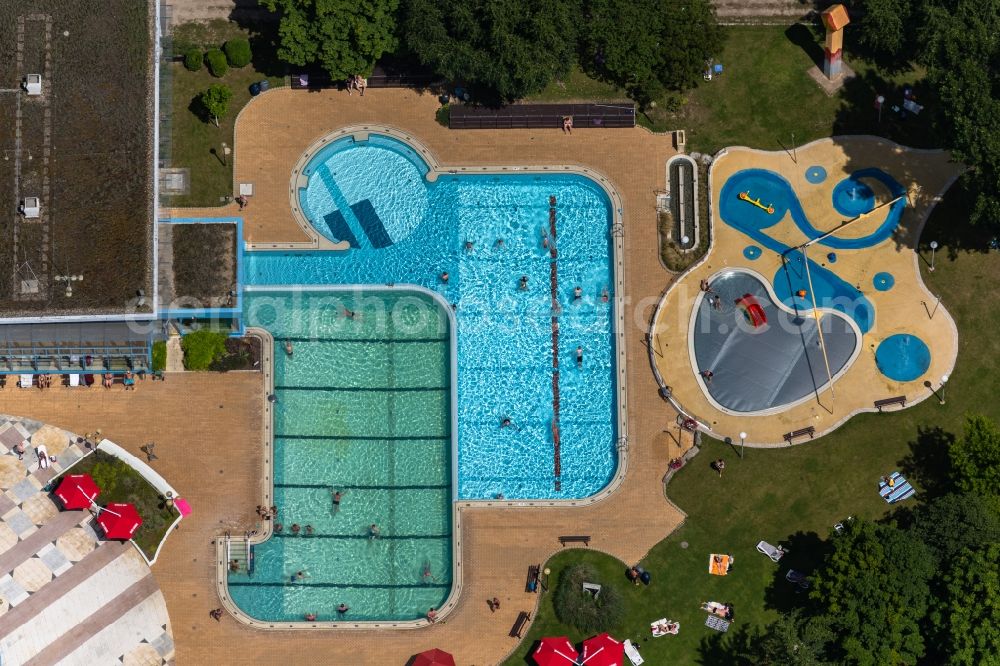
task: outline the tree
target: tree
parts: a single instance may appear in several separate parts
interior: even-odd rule
[[[240,68],[244,67],[250,63],[252,58],[250,43],[246,38],[234,38],[225,42],[222,49],[226,57],[229,66],[236,68]]]
[[[377,60],[385,53],[395,50],[396,13],[399,0],[366,0],[362,2],[355,0],[260,0],[270,11],[280,13],[278,57],[291,65],[304,66],[316,63],[323,67],[334,80],[343,80],[355,74],[367,75],[371,73]]]
[[[570,566],[560,574],[553,596],[552,604],[556,615],[562,623],[571,625],[586,633],[596,633],[608,630],[622,622],[625,612],[622,595],[617,586],[609,581],[602,581],[598,573],[591,565],[583,563]],[[584,582],[601,585],[601,591],[596,597],[582,588]]]
[[[934,499],[914,511],[912,531],[930,549],[932,556],[942,563],[952,562],[963,549],[976,547],[981,544],[1000,541],[1000,517],[992,508],[991,503],[978,494],[966,494],[950,493]]]
[[[917,34],[920,23],[921,13],[913,0],[855,0],[853,7],[863,16],[856,29],[858,42],[873,55],[882,60],[890,60],[900,64],[907,63],[916,51],[916,46],[919,42]]]
[[[995,66],[1000,59],[1000,42],[995,38],[1000,30],[1000,0],[929,0],[926,4],[920,40],[923,46],[921,60],[927,67],[928,77],[934,86],[940,101],[941,136],[946,136],[956,158],[972,167],[965,176],[966,188],[975,194],[971,221],[997,225],[1000,220],[1000,92],[1000,70]]]
[[[823,658],[825,645],[834,639],[832,634],[821,618],[806,618],[799,608],[788,614],[781,614],[776,621],[764,629],[748,635],[746,644],[737,649],[737,655],[742,662],[756,666],[821,666],[828,663]]]
[[[406,0],[403,14],[403,32],[406,36],[406,46],[424,63],[449,80],[462,81],[474,91],[479,99],[488,103],[510,101],[541,90],[554,78],[565,75],[575,58],[578,0]]]
[[[207,370],[212,362],[226,353],[225,343],[228,336],[223,332],[206,329],[200,329],[182,336],[181,344],[184,354],[184,364],[186,369],[195,371]]]
[[[635,100],[644,106],[662,95],[665,90],[680,90],[692,87],[701,79],[707,61],[719,53],[723,42],[723,32],[716,22],[709,0],[692,0],[682,3],[671,0],[590,0],[587,6],[587,17],[581,38],[581,66],[592,75],[624,87]]]
[[[980,495],[991,500],[994,506],[1000,505],[1000,496],[998,492],[1000,481],[1000,428],[990,419],[981,415],[971,415],[967,417],[962,438],[953,443],[949,451],[954,481],[957,488],[964,492]]]
[[[975,550],[966,550],[953,560],[944,578],[947,592],[939,611],[932,613],[931,620],[940,633],[945,663],[956,666],[1000,665],[1000,544],[995,543]]]
[[[828,647],[834,662],[870,665],[885,663],[914,665],[926,650],[920,624],[927,611],[930,597],[929,581],[934,571],[933,561],[926,547],[912,535],[896,528],[894,524],[882,525],[856,519],[846,524],[844,532],[832,540],[832,550],[819,570],[810,597],[821,609],[820,616],[837,637]]]
[[[213,84],[206,90],[201,93],[199,97],[200,104],[204,110],[212,119],[215,125],[219,127],[219,118],[227,113],[228,105],[232,97],[232,92],[229,87],[221,84]]]
[[[226,74],[228,70],[228,66],[226,58],[223,52],[217,48],[213,48],[206,52],[204,58],[206,64],[212,76],[220,78]]]
[[[192,47],[185,52],[184,57],[184,66],[188,71],[197,72],[203,67],[203,54],[199,49]]]

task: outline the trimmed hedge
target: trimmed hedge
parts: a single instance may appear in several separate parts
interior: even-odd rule
[[[208,370],[214,361],[226,354],[226,333],[205,329],[201,329],[183,336],[181,343],[184,354],[184,364],[186,369],[195,371]]]
[[[625,614],[623,596],[617,587],[599,579],[598,571],[588,564],[578,564],[563,571],[559,578],[552,600],[554,611],[560,622],[574,626],[586,635],[603,632],[621,624]],[[600,585],[602,589],[596,598],[581,588],[584,582]]]
[[[200,71],[203,65],[203,60],[204,56],[200,50],[196,48],[189,48],[184,54],[184,67],[188,70],[194,72]]]
[[[240,68],[244,67],[250,63],[252,58],[250,43],[246,38],[234,38],[223,43],[223,50],[229,65],[235,68]]]
[[[228,69],[227,59],[224,53],[219,48],[214,48],[207,51],[204,56],[204,61],[211,74],[216,77],[222,77],[227,73]]]

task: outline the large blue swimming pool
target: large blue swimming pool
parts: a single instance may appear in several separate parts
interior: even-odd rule
[[[609,482],[617,467],[612,314],[613,293],[610,234],[611,206],[602,188],[579,175],[491,175],[441,174],[435,182],[427,182],[428,167],[410,147],[384,136],[372,135],[364,142],[348,137],[326,146],[307,163],[308,186],[299,192],[300,205],[319,232],[334,240],[349,240],[353,249],[343,252],[248,253],[244,280],[250,285],[342,284],[415,284],[437,291],[455,309],[457,342],[458,497],[485,500],[502,493],[508,499],[582,498],[596,493]],[[559,388],[559,473],[557,478],[553,429],[555,380]],[[555,197],[556,236],[543,248],[543,230],[550,230],[550,197]],[[558,343],[554,349],[553,322],[558,321]],[[576,349],[582,348],[583,364],[576,363]],[[552,276],[558,281],[553,301]]]

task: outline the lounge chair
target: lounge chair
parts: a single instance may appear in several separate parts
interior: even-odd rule
[[[770,558],[775,563],[779,562],[780,560],[786,552],[780,545],[776,547],[765,541],[760,541],[756,546],[757,551]]]
[[[653,637],[659,637],[667,635],[674,635],[678,634],[680,625],[679,622],[670,621],[665,618],[661,618],[661,619],[651,623],[650,627]]]
[[[644,662],[643,658],[636,647],[632,643],[628,638],[623,642],[625,654],[633,665],[634,666],[641,666]]]
[[[70,373],[68,376],[68,387],[80,387],[80,374],[76,373]]]
[[[33,385],[33,375],[29,374],[21,374],[19,378],[18,384],[20,388],[31,388]]]

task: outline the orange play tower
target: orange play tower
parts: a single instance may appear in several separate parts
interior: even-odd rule
[[[834,4],[821,13],[822,18],[827,30],[825,45],[824,74],[830,81],[834,81],[842,77],[842,63],[843,29],[850,21],[846,8],[841,4]]]

